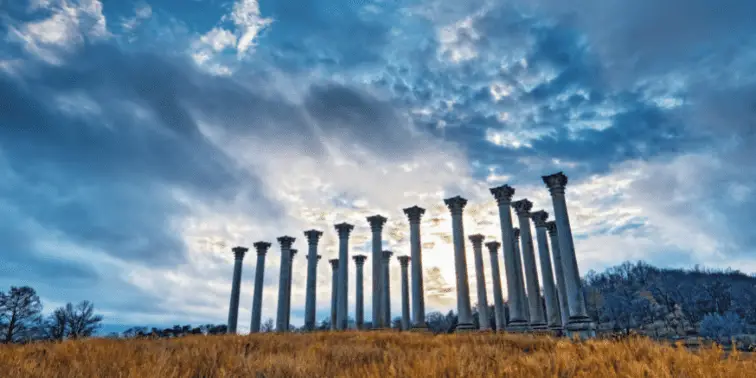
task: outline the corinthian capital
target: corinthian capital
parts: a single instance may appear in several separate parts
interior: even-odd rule
[[[568,182],[568,177],[561,172],[559,172],[551,175],[542,176],[543,181],[549,189],[552,194],[564,194],[566,186]]]
[[[468,201],[460,196],[456,196],[449,198],[445,199],[444,202],[451,212],[453,214],[462,214],[463,211]]]
[[[536,227],[546,227],[546,221],[549,215],[546,211],[542,210],[538,210],[540,211],[532,212],[531,214],[531,218],[533,221]]]
[[[287,249],[291,247],[295,240],[295,238],[290,236],[281,236],[283,237],[278,237],[277,239],[282,249],[287,247]]]
[[[484,235],[480,234],[474,234],[468,236],[469,240],[471,241],[473,245],[477,247],[481,246],[484,239],[485,238]]]
[[[556,221],[549,221],[547,223],[546,221],[546,226],[547,230],[550,235],[556,235],[557,231]]]
[[[262,241],[258,241],[253,244],[255,248],[258,255],[266,255],[267,251],[271,247],[271,243]]]
[[[525,199],[521,199],[523,200],[516,201],[511,203],[512,208],[514,209],[518,216],[523,216],[528,217],[532,208],[533,204],[529,200]]]
[[[232,253],[233,251],[236,260],[242,260],[248,250],[248,248],[239,246],[232,248]]]
[[[341,223],[334,226],[337,231],[340,239],[341,238],[348,238],[350,234],[354,227],[353,225],[346,223]]]
[[[508,206],[516,190],[510,186],[506,184],[498,187],[490,188],[490,191],[496,200],[498,205],[502,206]]]
[[[364,265],[365,260],[366,262],[367,256],[365,255],[355,255],[352,257],[358,267]]]
[[[397,258],[399,261],[401,266],[403,267],[407,267],[408,265],[410,260],[410,256],[402,255],[404,256],[398,256]]]
[[[366,218],[370,225],[372,231],[376,232],[380,232],[382,229],[387,220],[388,219],[380,215],[374,215]]]
[[[408,218],[411,223],[419,223],[421,219],[425,212],[425,209],[422,208],[417,206],[407,208],[403,209],[404,213],[406,214]]]
[[[307,238],[309,246],[310,245],[317,245],[319,240],[323,233],[322,231],[316,230],[312,229],[314,230],[309,230],[304,232],[304,234]]]
[[[497,254],[498,252],[498,250],[501,245],[499,242],[495,241],[493,241],[485,243],[485,246],[490,250],[488,251],[492,254]]]

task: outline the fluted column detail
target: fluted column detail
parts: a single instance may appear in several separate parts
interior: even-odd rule
[[[237,323],[239,303],[243,259],[248,249],[244,247],[234,247],[232,250],[234,254],[235,260],[233,273],[232,286],[229,310],[227,330],[228,333],[236,333],[237,329]]]
[[[485,274],[482,253],[482,245],[484,238],[484,236],[480,234],[475,234],[468,237],[473,246],[476,273],[477,293],[478,298],[477,303],[479,325],[479,329],[483,331],[491,330],[490,319],[488,315],[488,305],[486,285]]]
[[[519,273],[520,277],[524,276],[522,260],[522,253],[520,249],[520,228],[513,228],[513,245],[515,253],[515,258],[517,262],[517,265],[521,267],[518,273]],[[528,296],[525,292],[524,284],[522,287],[522,292],[519,297],[520,301],[519,305],[524,309],[524,314],[526,321],[527,326],[525,328],[526,330],[530,330],[530,316]]]
[[[505,308],[503,298],[498,257],[498,250],[501,244],[495,241],[484,244],[488,249],[490,255],[492,276],[495,311],[496,329],[500,332],[504,330],[506,326]]]
[[[544,300],[546,304],[546,321],[549,329],[561,334],[562,329],[562,325],[558,300],[551,261],[551,254],[549,249],[546,222],[548,218],[548,213],[542,210],[531,213],[531,218],[535,226],[537,239],[542,280]]]
[[[410,224],[410,244],[411,282],[412,298],[411,302],[412,306],[412,329],[420,331],[428,330],[425,321],[425,311],[424,292],[423,273],[421,247],[422,249],[420,223],[425,209],[415,206],[408,208],[404,208],[404,212],[407,216]]]
[[[406,331],[410,329],[410,317],[409,282],[408,266],[409,268],[410,256],[397,256],[401,266],[401,296],[402,309],[401,324],[402,330]]]
[[[363,255],[355,255],[353,257],[356,267],[356,306],[355,311],[356,323],[356,327],[359,331],[364,329],[364,277],[363,268],[367,256]]]
[[[271,246],[271,243],[259,241],[253,244],[254,248],[256,249],[257,255],[253,297],[250,332],[252,333],[256,333],[260,331],[263,289],[264,285],[264,278],[265,258],[268,250]]]
[[[330,259],[329,262],[332,268],[332,275],[331,298],[331,310],[330,319],[331,323],[330,328],[332,331],[338,329],[337,319],[338,299],[338,289],[339,285],[338,283],[339,259]]]
[[[382,231],[387,219],[380,215],[374,215],[366,218],[370,225],[372,237],[372,251],[371,255],[372,259],[371,265],[372,279],[372,328],[378,329],[383,327],[383,313],[381,309],[382,299],[382,292],[383,286],[381,281],[382,273]]]
[[[390,286],[390,259],[393,254],[391,251],[382,251],[382,273],[381,281],[383,285],[382,292],[381,308],[382,312],[381,316],[385,328],[391,328],[391,300],[390,293],[391,295]]]
[[[304,232],[308,243],[307,268],[306,298],[305,307],[305,317],[304,328],[308,331],[314,331],[316,323],[316,303],[317,267],[320,257],[318,254],[318,243],[323,232],[316,230],[309,230]]]
[[[543,330],[547,329],[540,292],[540,284],[538,275],[530,223],[530,211],[532,208],[532,204],[528,199],[524,199],[511,203],[518,217],[521,235],[521,245],[529,307],[531,328],[534,330]]]
[[[563,327],[568,324],[569,318],[569,311],[568,302],[566,294],[566,287],[562,260],[559,246],[556,223],[553,221],[548,221],[546,225],[551,244],[551,249],[553,257],[554,271],[555,273],[560,310],[560,314]]]
[[[293,269],[293,264],[295,255],[298,251],[295,249],[290,249],[289,260],[289,269],[287,291],[286,316],[286,327],[287,331],[290,330],[291,301],[292,293]]]
[[[288,326],[286,312],[287,308],[290,268],[291,258],[290,253],[291,247],[295,240],[295,237],[283,236],[277,239],[281,248],[281,258],[279,280],[279,290],[277,311],[276,324],[276,330],[279,332],[288,331]]]
[[[517,246],[515,242],[514,231],[511,212],[511,201],[516,189],[508,185],[503,185],[489,190],[496,200],[498,207],[502,239],[503,256],[507,286],[509,310],[509,321],[506,328],[511,331],[524,331],[528,329],[529,325],[526,302],[522,266]]]
[[[352,224],[342,223],[335,226],[339,236],[339,274],[338,278],[339,282],[338,294],[337,325],[339,330],[344,330],[348,329],[348,277],[349,255],[349,236],[354,227]]]
[[[470,300],[466,258],[464,230],[462,217],[464,208],[467,204],[467,200],[459,196],[443,200],[451,212],[452,222],[452,228],[455,258],[456,285],[457,293],[458,323],[456,331],[461,332],[469,331],[474,329]]]
[[[595,337],[595,326],[587,313],[577,262],[565,196],[565,188],[569,178],[561,172],[547,176],[543,176],[543,181],[549,189],[552,199],[563,268],[565,276],[565,280],[570,317],[566,328],[568,332],[576,333],[581,337]]]

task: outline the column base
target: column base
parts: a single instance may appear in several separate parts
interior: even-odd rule
[[[466,333],[473,332],[477,330],[472,323],[459,323],[455,328],[455,333]]]
[[[561,337],[565,335],[564,330],[562,326],[557,324],[553,324],[555,325],[549,325],[549,329],[553,334],[556,337]]]
[[[531,323],[530,326],[532,331],[535,332],[542,331],[546,331],[548,330],[548,326],[544,323]]]
[[[412,325],[409,330],[411,332],[413,332],[426,333],[430,331],[426,324],[420,324],[416,325]]]
[[[585,339],[592,338],[596,337],[596,333],[595,326],[593,322],[589,317],[585,316],[577,316],[575,317],[570,317],[568,323],[565,328],[566,332],[569,337],[573,337],[577,336],[581,339]]]
[[[530,330],[530,326],[528,322],[524,320],[511,320],[505,329],[506,332],[515,333],[520,333],[529,332]]]

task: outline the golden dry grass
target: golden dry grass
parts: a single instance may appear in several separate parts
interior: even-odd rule
[[[0,375],[7,377],[329,377],[641,377],[756,377],[756,360],[735,352],[727,356],[717,346],[694,352],[672,346],[665,346],[646,339],[619,341],[597,340],[578,342],[541,336],[480,334],[435,336],[427,334],[380,332],[345,332],[305,334],[260,334],[249,336],[197,336],[168,340],[111,340],[101,339],[0,347]]]

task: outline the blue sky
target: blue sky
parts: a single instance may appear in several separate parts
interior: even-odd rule
[[[233,258],[229,248],[286,235],[297,237],[295,248],[306,250],[305,229],[322,229],[317,318],[327,317],[330,292],[329,258],[336,257],[335,223],[354,223],[351,254],[369,252],[369,227],[364,217],[378,213],[388,216],[384,244],[398,254],[408,254],[408,224],[400,209],[418,204],[428,209],[423,223],[424,267],[438,272],[428,285],[428,310],[453,309],[456,298],[439,290],[455,285],[448,213],[441,199],[459,194],[468,198],[465,231],[498,238],[496,208],[488,188],[508,183],[516,188],[515,199],[527,198],[550,213],[550,198],[539,176],[563,170],[569,177],[568,198],[581,272],[641,258],[659,266],[688,267],[697,264],[756,272],[756,234],[748,216],[756,211],[753,191],[756,174],[752,146],[756,141],[756,25],[752,21],[756,6],[752,1],[664,0],[591,0],[427,1],[200,1],[0,0],[0,241],[0,284],[35,286],[49,310],[68,301],[92,300],[109,324],[223,323],[226,319]],[[275,244],[267,256],[263,319],[275,315],[280,252]],[[239,329],[248,330],[255,260],[251,252],[245,259]],[[306,261],[302,252],[296,259],[292,322],[302,324]],[[392,261],[393,310],[399,310],[399,263]]]

